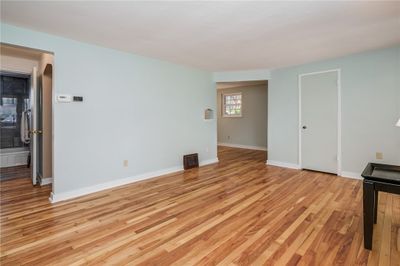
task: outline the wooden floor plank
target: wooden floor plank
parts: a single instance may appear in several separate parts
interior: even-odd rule
[[[103,191],[68,201],[52,204],[48,202],[51,186],[32,187],[29,177],[29,170],[25,167],[1,169],[3,177],[0,184],[1,200],[0,226],[1,234],[1,265],[208,265],[400,265],[400,196],[380,192],[378,222],[374,229],[373,251],[363,249],[362,212],[362,189],[360,181],[317,172],[288,169],[265,165],[266,153],[260,151],[223,147],[219,147],[219,163],[168,175]]]

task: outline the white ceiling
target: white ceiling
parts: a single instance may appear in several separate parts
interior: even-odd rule
[[[1,1],[1,21],[12,24],[125,51],[213,71],[243,70],[263,68],[275,68],[341,56],[352,53],[390,46],[400,43],[400,2],[309,2],[305,1],[291,2],[146,2],[78,1],[64,2],[26,1]]]

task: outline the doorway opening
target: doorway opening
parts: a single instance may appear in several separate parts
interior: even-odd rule
[[[53,183],[53,158],[52,154],[53,138],[53,113],[53,54],[47,52],[0,43],[1,54],[0,85],[0,120],[1,142],[0,152],[1,158],[0,162],[1,182],[11,181],[15,179],[27,179],[34,186],[44,186]]]
[[[223,82],[217,82],[217,127],[218,149],[218,157],[221,162],[225,159],[245,158],[253,158],[265,164],[267,157],[268,105],[268,80],[259,80],[257,81]],[[224,158],[229,155],[229,158]],[[252,153],[252,156],[247,156]]]

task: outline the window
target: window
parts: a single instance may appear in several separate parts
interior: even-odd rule
[[[242,115],[242,94],[240,93],[233,93],[229,94],[222,94],[222,103],[223,109],[222,111],[223,117],[241,117]]]
[[[3,104],[1,105],[0,112],[0,121],[3,127],[4,126],[15,127],[17,122],[17,98],[8,98],[4,97],[3,99],[2,97]]]

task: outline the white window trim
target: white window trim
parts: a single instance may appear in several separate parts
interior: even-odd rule
[[[243,113],[243,97],[242,92],[237,92],[233,93],[222,93],[222,98],[221,96],[222,105],[221,103],[222,109],[222,117],[227,118],[238,118],[242,117]],[[241,114],[239,115],[229,115],[225,114],[225,96],[232,96],[235,95],[240,95],[241,97]]]

